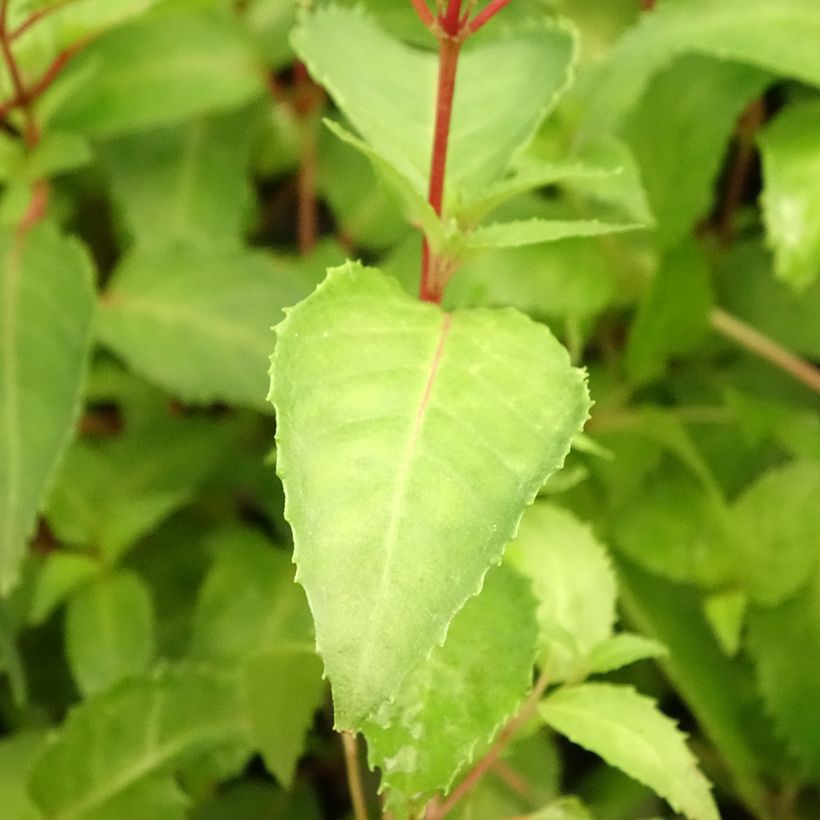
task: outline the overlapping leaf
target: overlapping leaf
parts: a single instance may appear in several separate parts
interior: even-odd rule
[[[583,374],[570,366],[567,354],[544,327],[513,311],[463,310],[448,315],[435,306],[410,299],[397,284],[376,271],[352,264],[331,271],[325,283],[278,326],[276,351],[272,359],[272,399],[277,411],[277,468],[286,488],[288,518],[293,528],[298,579],[305,587],[316,625],[318,647],[333,687],[337,727],[354,729],[397,691],[408,671],[441,642],[451,618],[478,589],[489,566],[499,561],[523,511],[551,472],[561,466],[572,437],[586,418],[588,403]],[[325,398],[334,396],[330,412]]]

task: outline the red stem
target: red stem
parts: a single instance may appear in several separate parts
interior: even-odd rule
[[[492,0],[469,24],[468,29],[471,34],[476,32],[494,16],[511,2],[511,0]]]
[[[443,204],[445,175],[455,85],[458,62],[462,40],[445,37],[440,40],[438,87],[433,149],[431,161],[428,200],[437,215],[441,216]],[[431,253],[426,238],[423,245],[422,273],[419,296],[421,300],[441,303],[443,284],[437,280],[435,260]],[[460,11],[461,0],[454,0],[447,12],[455,7],[457,16]]]
[[[432,13],[424,0],[412,0],[413,5],[420,19],[425,26],[432,27],[434,23],[434,18]]]
[[[443,16],[440,17],[440,24],[444,32],[450,37],[456,37],[459,32],[462,0],[449,0],[447,8]]]

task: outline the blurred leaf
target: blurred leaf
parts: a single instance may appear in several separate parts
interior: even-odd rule
[[[262,73],[253,49],[241,28],[221,14],[184,13],[149,16],[110,32],[81,51],[44,96],[42,106],[50,128],[74,130],[95,136],[122,134],[182,122],[195,116],[239,107],[263,93]]]
[[[252,33],[269,69],[275,71],[285,68],[292,60],[292,51],[288,42],[288,35],[296,23],[298,0],[250,0],[243,12],[244,22]]]
[[[778,115],[759,137],[762,155],[764,182],[762,200],[768,243],[774,252],[776,276],[799,291],[815,281],[820,273],[820,102],[810,101],[803,104],[791,106]]]
[[[507,548],[507,560],[531,580],[538,605],[540,666],[548,672],[551,681],[564,680],[574,675],[592,650],[611,635],[615,622],[615,577],[604,547],[595,537],[591,529],[577,520],[571,513],[550,504],[536,503],[522,517],[517,537]]]
[[[315,79],[327,89],[365,140],[421,193],[425,194],[433,127],[437,59],[434,54],[405,46],[382,31],[362,12],[327,6],[306,17],[292,35],[292,43]],[[463,207],[489,183],[501,177],[508,166],[511,153],[526,143],[567,83],[575,49],[574,37],[567,30],[543,23],[532,23],[501,39],[464,52],[459,64],[459,81],[456,87],[447,174],[449,209]]]
[[[246,714],[250,729],[251,742],[255,748],[260,750],[266,766],[283,786],[290,787],[295,773],[296,764],[304,751],[305,736],[313,721],[313,716],[324,700],[326,687],[322,674],[322,664],[312,647],[288,646],[284,644],[279,648],[266,651],[260,650],[243,662],[242,671]]]
[[[590,674],[603,674],[611,672],[641,660],[661,657],[667,654],[666,648],[659,642],[643,636],[625,632],[607,638],[592,649],[587,656],[586,664]]]
[[[742,634],[748,603],[748,596],[743,592],[732,590],[709,595],[704,602],[704,614],[721,646],[728,656],[734,656],[740,648]]]
[[[547,478],[563,461],[571,440],[587,415],[588,402],[583,373],[571,367],[567,353],[544,327],[513,311],[460,311],[447,316],[436,306],[411,300],[394,281],[377,271],[353,263],[331,270],[326,281],[279,324],[272,364],[272,399],[277,411],[277,469],[286,489],[288,518],[293,528],[298,579],[305,587],[316,625],[317,645],[333,688],[337,728],[355,728],[397,692],[408,672],[442,641],[452,618],[477,591],[488,568],[498,561],[523,512]],[[329,388],[334,392],[333,416],[329,420],[325,400]]]
[[[695,759],[684,742],[684,737],[673,722],[659,711],[654,701],[639,694],[630,687],[601,683],[588,683],[573,687],[564,687],[551,694],[541,702],[540,711],[545,721],[577,743],[598,754],[608,762],[651,788],[669,802],[671,806],[693,820],[718,820],[719,815],[706,780],[697,768]]]
[[[65,551],[56,551],[50,553],[39,562],[36,572],[28,615],[28,622],[35,625],[42,622],[71,595],[73,591],[96,576],[101,570],[100,562],[85,554]]]
[[[66,650],[73,677],[83,695],[88,696],[110,687],[124,678],[135,677],[145,672],[154,654],[154,611],[149,591],[139,576],[129,572],[115,572],[101,576],[70,598],[66,614]]]
[[[199,119],[184,125],[136,135],[125,136],[105,143],[101,149],[116,201],[133,240],[143,251],[180,242],[206,246],[239,241],[251,208],[252,193],[247,175],[252,132],[247,109],[240,114]]]
[[[102,341],[136,369],[185,401],[205,404],[220,400],[269,411],[265,398],[267,365],[272,343],[271,326],[281,317],[282,309],[298,301],[311,290],[287,261],[259,251],[203,245],[174,245],[144,253],[134,253],[121,263],[104,298],[98,328]]]
[[[27,233],[0,232],[0,370],[0,598],[9,592],[17,581],[26,543],[32,534],[38,510],[73,429],[80,402],[92,332],[95,301],[90,262],[79,245],[59,235],[52,225],[44,223]]]
[[[386,807],[398,818],[415,817],[436,791],[448,792],[459,772],[485,752],[499,728],[511,717],[532,684],[532,671],[536,648],[535,604],[525,579],[506,567],[488,573],[481,593],[468,601],[451,623],[444,644],[410,673],[393,701],[384,704],[364,727],[370,766],[381,769],[381,789],[386,790]]]
[[[27,782],[29,771],[36,756],[40,751],[45,741],[45,732],[37,730],[29,730],[5,736],[0,740],[0,793],[3,797],[3,820],[40,820],[41,815],[28,793]]]
[[[75,708],[36,762],[30,781],[31,792],[40,809],[48,816],[84,820],[131,816],[142,819],[183,817],[177,793],[165,776],[194,754],[246,738],[235,680],[229,677],[186,668],[162,671],[148,678],[127,681]],[[120,814],[123,803],[129,806],[129,814]]]
[[[292,790],[287,792],[269,782],[247,781],[229,785],[218,792],[211,801],[196,810],[191,816],[197,820],[321,820],[321,815],[316,798],[308,788],[298,786]]]
[[[527,816],[527,820],[594,820],[588,809],[579,798],[572,796],[567,796],[532,814]]]

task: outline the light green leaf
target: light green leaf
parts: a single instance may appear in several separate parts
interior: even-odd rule
[[[796,462],[768,471],[737,500],[732,510],[735,544],[737,551],[737,571],[752,600],[766,606],[776,606],[797,591],[817,569],[820,552],[820,465],[809,460]]]
[[[245,23],[256,39],[270,70],[277,71],[287,66],[292,60],[293,56],[288,41],[288,35],[295,25],[298,0],[254,0],[242,9]]]
[[[111,32],[80,51],[42,99],[43,113],[51,128],[76,131],[96,136],[120,134],[181,122],[201,114],[237,108],[263,93],[263,70],[256,63],[256,56],[243,30],[223,15],[202,12],[169,14],[148,17]]]
[[[56,551],[45,556],[37,568],[32,587],[31,598],[27,616],[29,624],[36,625],[42,623],[76,589],[96,576],[102,568],[100,562],[85,554],[65,551]]]
[[[124,678],[135,677],[145,672],[154,654],[154,612],[150,593],[141,578],[133,573],[121,571],[104,575],[86,586],[69,600],[66,615],[66,652],[71,671],[81,693],[87,696],[108,688]]]
[[[472,252],[503,248],[512,248],[554,241],[574,237],[589,237],[640,229],[640,225],[601,222],[597,220],[547,220],[534,218],[532,219],[486,225],[468,233],[459,244],[463,243],[465,249]]]
[[[604,760],[652,789],[669,802],[672,807],[692,820],[719,820],[719,815],[706,780],[697,768],[695,759],[685,744],[683,736],[672,721],[659,711],[654,701],[639,694],[630,687],[601,683],[588,683],[575,687],[565,687],[548,696],[539,707],[545,721],[570,739],[601,756]]]
[[[281,309],[297,301],[310,290],[294,272],[293,266],[267,253],[230,247],[176,245],[130,256],[120,265],[103,300],[98,327],[101,340],[134,368],[187,402],[208,403],[221,400],[269,411],[265,398],[267,358],[270,352],[270,326],[281,316]]]
[[[45,492],[71,434],[78,411],[90,345],[95,302],[90,262],[78,245],[58,234],[52,225],[42,224],[24,235],[9,231],[0,234],[0,449],[0,597],[8,593],[18,580],[19,566]]]
[[[46,132],[25,159],[24,178],[31,183],[86,166],[92,161],[93,156],[89,143],[79,135],[56,132]]]
[[[245,707],[252,745],[261,752],[265,765],[283,786],[291,787],[297,761],[304,751],[305,736],[312,723],[314,714],[323,702],[326,688],[322,675],[322,663],[311,647],[284,646],[255,654],[243,663],[242,674]],[[254,631],[250,621],[245,628]]]
[[[562,464],[571,440],[585,420],[589,405],[582,372],[571,368],[568,356],[546,328],[513,311],[463,310],[448,315],[433,305],[412,300],[395,282],[373,270],[352,263],[330,271],[327,281],[308,299],[296,306],[277,328],[277,344],[272,360],[272,399],[277,411],[277,469],[286,489],[286,514],[293,528],[298,579],[306,589],[317,630],[317,644],[333,687],[337,727],[354,728],[398,690],[408,671],[442,641],[451,618],[478,589],[489,566],[498,562],[524,511],[548,476]],[[332,416],[328,416],[326,398],[330,389],[334,397]]]
[[[652,76],[678,56],[687,53],[699,53],[748,64],[811,84],[820,85],[820,55],[816,47],[820,32],[820,8],[814,0],[780,0],[776,4],[766,0],[678,0],[662,4],[651,14],[643,16],[641,24],[631,29],[600,64],[589,87],[594,90],[585,107],[585,122],[590,133],[612,129],[642,96]]]
[[[595,820],[588,809],[579,798],[572,796],[567,796],[532,814],[527,816],[526,820]]]
[[[540,665],[548,671],[551,681],[563,680],[577,673],[587,655],[600,643],[610,637],[615,623],[616,590],[614,573],[604,547],[595,537],[590,527],[581,523],[569,512],[547,503],[536,503],[522,518],[517,538],[508,546],[507,559],[531,579],[538,604]]]
[[[139,804],[139,800],[129,800],[135,793],[156,792],[151,780],[170,773],[183,762],[199,753],[245,739],[247,732],[242,720],[236,681],[227,676],[190,669],[163,671],[149,678],[127,681],[100,696],[89,699],[73,710],[60,730],[35,764],[30,781],[31,794],[39,807],[47,816],[68,820],[86,820],[120,816],[115,807],[126,801]]]
[[[187,810],[190,801],[182,791],[175,779],[165,774],[153,777],[148,777],[125,789],[96,809],[81,813],[82,820],[154,820],[160,818],[164,820],[185,820],[189,816]]]
[[[510,568],[502,567],[488,573],[481,594],[469,600],[452,622],[444,645],[435,649],[430,657],[410,673],[393,701],[384,704],[363,729],[368,744],[369,764],[381,770],[381,788],[387,792],[385,807],[398,818],[416,816],[437,790],[448,792],[458,773],[485,751],[499,727],[510,718],[532,684],[532,671],[536,648],[535,604],[525,580]]]
[[[587,656],[586,665],[590,674],[604,674],[621,668],[641,660],[661,657],[667,654],[666,648],[658,641],[639,635],[625,632],[609,637],[594,647]]]
[[[820,105],[816,100],[788,107],[765,130],[759,138],[763,165],[764,185],[762,200],[768,243],[774,252],[776,276],[799,290],[816,280],[820,271]]]
[[[231,529],[214,535],[210,540],[217,553],[217,557],[202,586],[194,619],[190,653],[193,658],[228,663],[285,646],[312,649],[313,641],[310,615],[302,589],[294,582],[294,570],[288,554],[276,547],[260,534],[248,529]]]
[[[758,682],[769,714],[773,717],[776,728],[800,763],[803,773],[815,780],[820,774],[820,700],[816,697],[820,684],[820,676],[816,662],[820,648],[820,573],[815,572],[805,586],[792,597],[775,608],[751,607],[748,613],[748,648],[756,666]]]
[[[40,751],[45,741],[45,732],[36,730],[29,730],[9,735],[0,740],[0,793],[3,797],[3,820],[40,820],[41,816],[28,793],[26,786],[29,771],[36,756]]]
[[[363,138],[422,194],[426,192],[435,108],[437,55],[406,46],[385,33],[360,11],[329,6],[305,17],[292,36],[293,46],[319,84],[325,87]],[[502,177],[515,150],[527,142],[569,80],[575,52],[574,36],[566,29],[542,22],[507,33],[506,37],[463,52],[456,86],[447,173],[448,209],[463,207],[482,193],[485,185]]]
[[[176,242],[206,245],[239,241],[254,199],[247,173],[250,157],[251,129],[246,110],[241,116],[234,114],[199,119],[185,124],[137,135],[124,136],[103,145],[101,151],[112,186],[114,198],[133,241],[142,249],[156,248]]]
[[[734,590],[729,590],[709,595],[704,601],[703,609],[705,617],[709,623],[716,638],[727,655],[734,656],[740,648],[742,634],[748,603],[748,597],[745,592]]]

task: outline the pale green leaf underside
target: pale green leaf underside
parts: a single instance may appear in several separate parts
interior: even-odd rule
[[[615,126],[640,98],[653,74],[681,54],[693,52],[746,63],[811,84],[820,85],[820,5],[814,0],[679,0],[661,4],[653,14],[644,16],[640,25],[630,31],[610,53],[596,76],[593,92],[586,105],[585,120],[590,134]]]
[[[317,643],[334,691],[337,727],[353,728],[396,692],[408,671],[442,641],[451,618],[478,589],[489,565],[498,563],[522,513],[548,477],[562,464],[571,440],[586,418],[589,402],[582,372],[571,367],[567,353],[545,328],[512,310],[465,310],[446,315],[436,306],[411,300],[393,279],[351,263],[333,270],[315,293],[292,310],[278,327],[276,350],[272,358],[272,399],[277,411],[277,468],[286,489],[287,517],[293,527],[298,578],[305,588],[316,625]]]
[[[774,251],[776,275],[799,290],[813,283],[820,273],[820,103],[813,101],[788,108],[766,129],[760,139],[762,154],[764,181],[762,200],[768,242]]]
[[[420,192],[425,193],[432,141],[436,91],[437,55],[407,46],[386,34],[361,12],[332,6],[305,17],[292,36],[294,48],[308,66],[313,77],[326,88],[360,134]],[[514,151],[527,142],[558,95],[568,83],[575,52],[574,38],[569,31],[547,23],[533,24],[478,48],[465,50],[460,59],[454,104],[447,173],[448,192],[457,194],[457,205],[464,205],[488,183],[502,176]]]
[[[69,437],[79,404],[91,339],[95,301],[89,262],[76,244],[60,236],[51,225],[42,225],[17,240],[11,231],[0,235],[0,448],[0,596],[9,591],[17,580],[20,561],[44,494]]]
[[[245,738],[246,730],[240,719],[241,713],[236,682],[225,676],[188,669],[166,671],[152,677],[127,681],[106,694],[88,700],[71,712],[63,726],[35,764],[30,781],[31,794],[45,815],[63,820],[81,820],[121,816],[115,809],[119,801],[127,800],[131,789],[147,789],[151,780],[168,773],[186,757]]]
[[[707,781],[698,769],[694,757],[685,744],[683,736],[672,721],[658,710],[654,702],[629,687],[603,683],[588,683],[580,686],[563,688],[552,694],[541,703],[540,712],[545,721],[573,741],[596,753],[609,763],[651,788],[670,803],[672,807],[692,820],[720,820]]]
[[[511,716],[531,685],[536,638],[535,605],[526,581],[513,570],[504,566],[490,571],[480,594],[469,601],[453,620],[444,645],[435,649],[429,659],[409,673],[394,702],[385,704],[364,727],[371,766],[381,769],[381,785],[387,793],[385,806],[399,819],[420,808],[439,790],[448,791],[457,773],[483,752],[498,727]]]
[[[586,665],[590,674],[604,674],[621,668],[641,660],[661,657],[667,654],[665,647],[657,641],[640,635],[624,632],[608,638],[593,648],[586,658]]]

